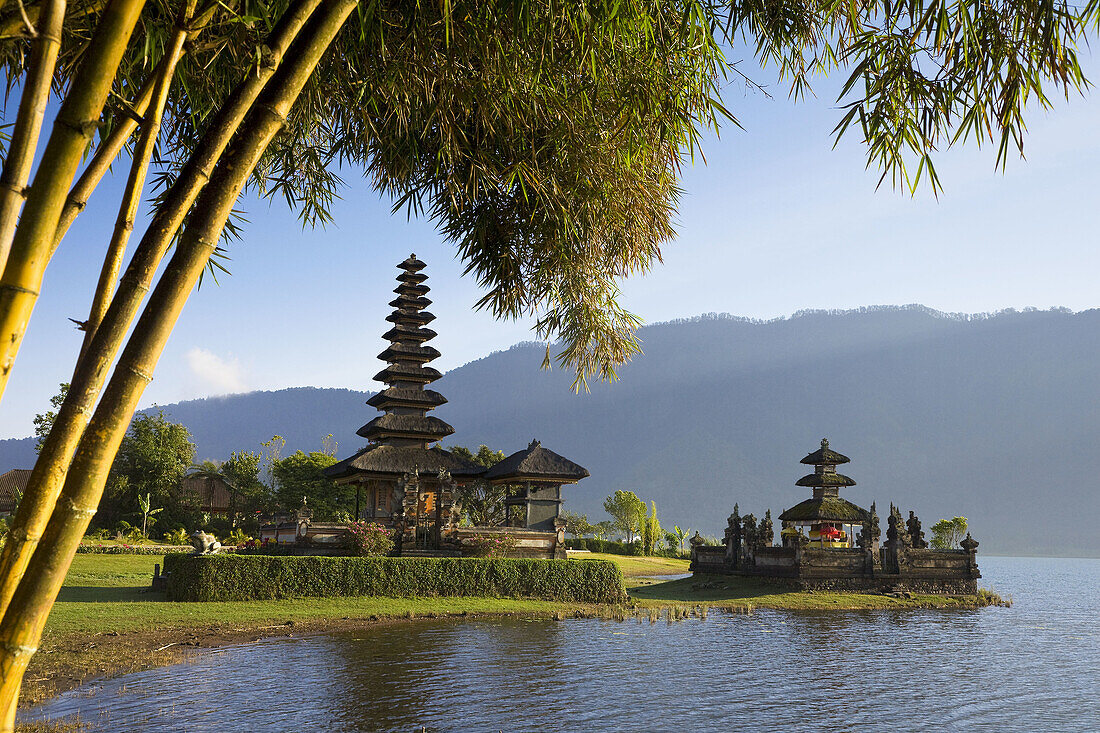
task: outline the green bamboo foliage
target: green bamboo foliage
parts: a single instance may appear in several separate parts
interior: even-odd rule
[[[111,0],[101,18],[68,94],[60,109],[20,219],[0,283],[0,398],[7,383],[37,298],[52,247],[60,214],[79,162],[92,138],[118,66],[143,6],[145,0]]]
[[[81,357],[85,353],[95,332],[102,320],[111,299],[135,220],[151,158],[160,132],[161,122],[171,83],[187,37],[187,28],[196,5],[196,0],[186,0],[165,56],[159,65],[150,103],[141,125],[141,133],[134,150],[129,174],[118,215],[104,261],[88,318],[83,325],[85,335],[81,350]]]
[[[68,230],[77,217],[85,208],[92,193],[109,170],[126,143],[137,129],[139,120],[146,114],[153,92],[154,84],[152,79],[138,91],[130,105],[133,115],[127,115],[97,147],[95,153],[68,194],[55,232],[52,252],[56,251]],[[160,77],[160,71],[156,71],[154,79]]]
[[[122,115],[105,138],[98,145],[93,156],[70,191],[65,203],[54,238],[53,251],[59,246],[69,228],[85,207],[91,195],[138,126],[139,120],[143,119],[153,95],[156,81],[164,78],[164,66],[170,64],[174,68],[180,59],[171,59],[166,53],[153,71],[150,77],[143,82],[129,104],[130,114]],[[186,42],[193,44],[213,17],[218,4],[214,3],[188,24]],[[185,44],[180,53],[185,55],[188,49]]]
[[[32,44],[33,51],[30,63],[30,72],[25,82],[8,152],[0,179],[0,269],[4,266],[10,249],[20,209],[25,197],[24,189],[29,179],[34,155],[50,93],[51,83],[61,43],[61,35],[66,7],[66,0],[46,0],[40,13]]]
[[[220,162],[211,182],[197,202],[193,217],[140,319],[76,453],[71,470],[41,542],[0,624],[0,709],[11,711],[12,722],[20,680],[41,636],[42,629],[80,541],[100,499],[110,465],[176,319],[210,257],[234,203],[265,148],[286,123],[286,115],[326,49],[356,4],[356,0],[326,0],[291,50],[291,61],[282,65],[241,130],[236,147]]]
[[[285,57],[286,51],[321,0],[302,0],[286,11],[265,44],[269,51],[262,66],[255,72],[249,71],[215,119],[149,225],[99,327],[74,372],[68,393],[43,444],[7,541],[0,555],[0,617],[5,613],[50,516],[67,475],[72,457],[82,436],[109,369],[118,354],[143,297],[148,293],[154,276],[174,236],[242,120]]]

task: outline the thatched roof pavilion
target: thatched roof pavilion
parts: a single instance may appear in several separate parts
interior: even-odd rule
[[[493,466],[485,473],[484,478],[491,482],[507,482],[518,483],[528,481],[539,481],[563,483],[573,483],[590,475],[589,471],[583,467],[542,446],[539,440],[530,443],[527,449],[516,452]]]
[[[839,496],[839,488],[857,485],[854,480],[836,472],[836,465],[850,462],[849,458],[830,449],[828,440],[823,438],[820,449],[808,455],[799,462],[815,466],[815,472],[798,479],[795,485],[813,488],[813,497],[784,511],[779,517],[786,527],[807,526],[815,528],[811,533],[811,540],[815,532],[832,532],[832,525],[859,525],[868,514],[865,510]],[[844,541],[850,546],[850,533],[844,533]]]
[[[485,480],[494,484],[506,484],[510,487],[505,501],[506,523],[512,523],[513,513],[525,527],[545,531],[557,531],[562,501],[561,488],[562,484],[572,484],[590,475],[587,469],[542,446],[538,440],[533,440],[526,449],[514,453],[490,468],[484,475]]]

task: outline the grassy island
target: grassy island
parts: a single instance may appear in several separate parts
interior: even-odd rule
[[[78,554],[47,625],[40,652],[33,658],[23,690],[23,705],[32,704],[92,679],[175,663],[197,650],[264,638],[360,627],[366,624],[397,623],[410,618],[506,614],[556,617],[597,615],[607,611],[591,604],[515,599],[471,597],[435,598],[391,598],[371,597],[177,603],[147,589],[158,556]],[[632,604],[655,611],[700,606],[744,612],[756,609],[829,610],[845,609],[972,608],[993,603],[997,597],[949,597],[916,595],[910,599],[866,594],[787,591],[761,581],[725,576],[675,578],[688,573],[688,561],[667,558],[629,557],[592,553],[584,558],[614,561],[621,568]]]

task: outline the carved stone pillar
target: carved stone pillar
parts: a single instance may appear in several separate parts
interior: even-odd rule
[[[417,512],[419,496],[419,477],[417,471],[405,474],[396,482],[394,494],[394,504],[396,509],[395,524],[397,530],[395,538],[395,546],[399,553],[402,548],[415,549],[416,539]]]

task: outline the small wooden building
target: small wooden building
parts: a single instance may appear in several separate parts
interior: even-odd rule
[[[13,514],[16,508],[16,498],[24,493],[32,471],[31,469],[11,469],[0,476],[0,514]]]
[[[590,475],[587,469],[541,446],[539,441],[533,440],[526,449],[512,454],[489,469],[482,478],[493,484],[504,484],[512,487],[505,502],[506,525],[536,530],[556,532],[562,503],[561,488],[563,484],[572,484]]]
[[[227,514],[234,510],[233,489],[223,478],[196,474],[184,477],[180,482],[178,499],[183,503],[200,511],[212,514]]]

